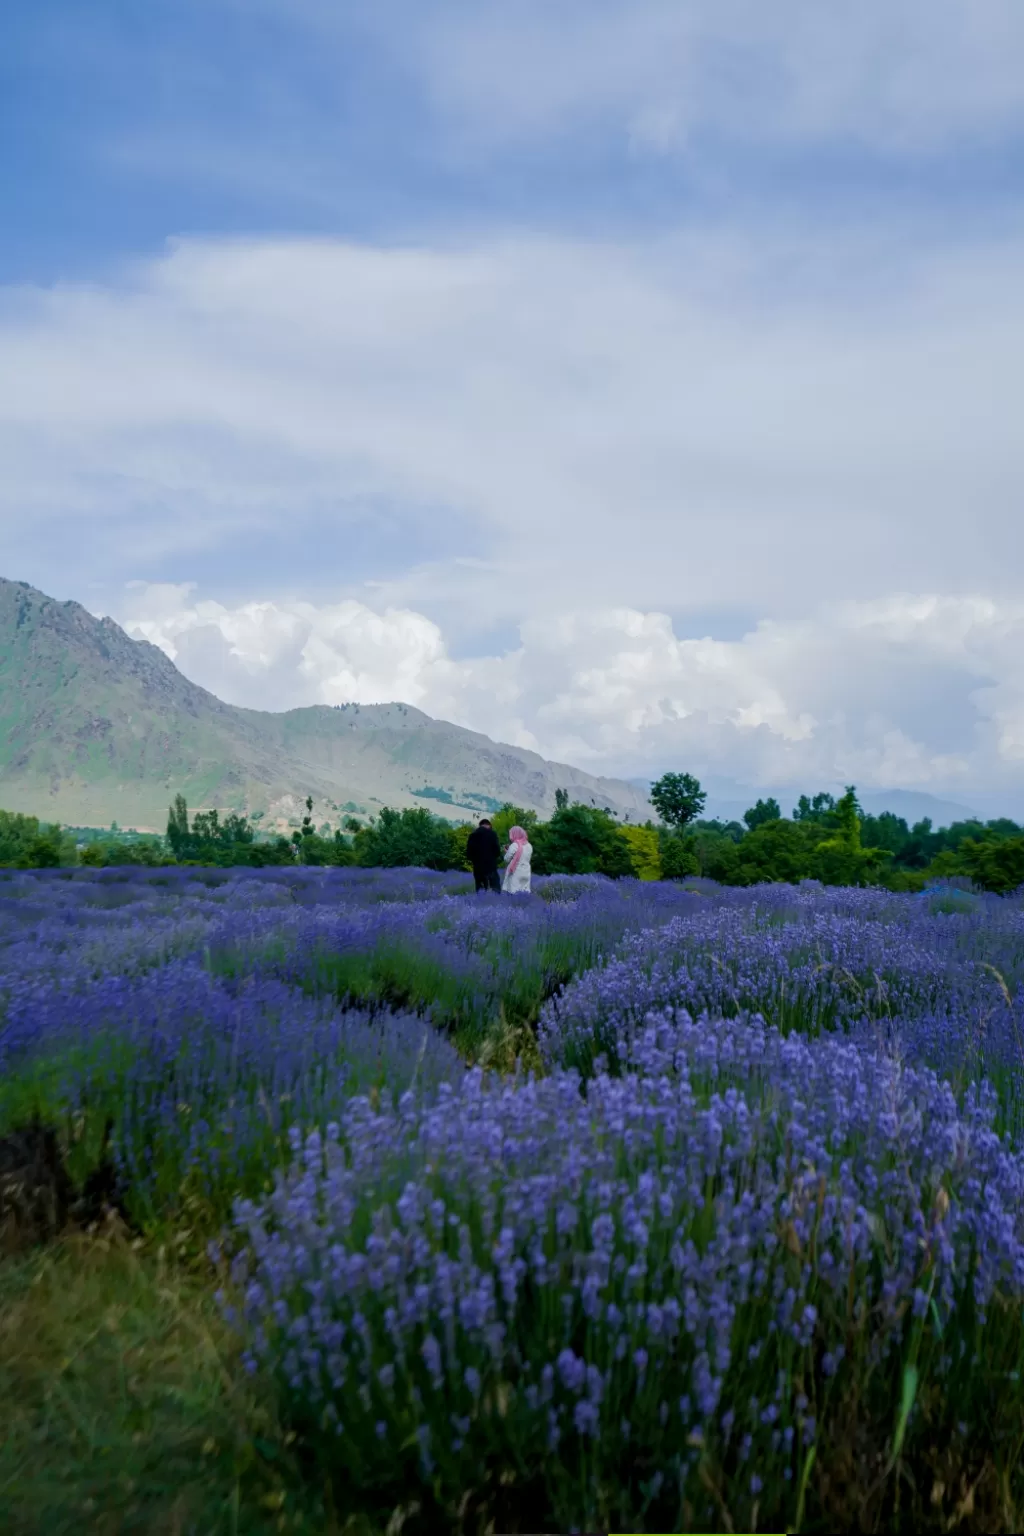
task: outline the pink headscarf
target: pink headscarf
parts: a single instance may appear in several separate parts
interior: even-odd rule
[[[527,832],[519,825],[512,827],[509,832],[510,842],[516,845],[514,854],[509,864],[509,874],[514,874],[520,860],[524,846],[528,841]]]

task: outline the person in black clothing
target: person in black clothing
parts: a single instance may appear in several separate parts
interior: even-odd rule
[[[473,831],[467,840],[467,857],[472,867],[477,891],[486,890],[501,891],[498,869],[501,853],[499,839],[487,818],[480,820],[478,828]]]

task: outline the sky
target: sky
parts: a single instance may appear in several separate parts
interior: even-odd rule
[[[261,708],[394,699],[592,771],[648,778],[675,767],[719,783],[928,791],[988,810],[1024,814],[1024,431],[1024,9],[1018,0],[862,0],[856,7],[764,0],[363,0],[42,0],[6,16],[0,90],[0,573],[112,617],[165,649],[187,675],[229,701]]]

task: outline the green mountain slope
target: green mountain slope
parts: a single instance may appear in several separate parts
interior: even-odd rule
[[[97,620],[77,603],[59,603],[24,583],[0,580],[0,806],[76,825],[130,825],[163,829],[169,799],[180,789],[193,807],[214,806],[264,812],[268,822],[293,816],[307,793],[316,798],[318,820],[352,807],[371,813],[381,805],[421,804],[459,820],[481,806],[507,800],[549,814],[557,787],[588,803],[601,804],[637,822],[650,814],[644,791],[619,780],[599,778],[428,716],[406,704],[322,706],[272,713],[232,707],[186,679],[159,648],[131,638],[110,619]]]

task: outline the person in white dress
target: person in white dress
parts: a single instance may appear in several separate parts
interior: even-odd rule
[[[531,870],[532,848],[525,830],[519,826],[513,826],[509,831],[510,843],[505,855],[505,870],[502,882],[502,891],[509,894],[529,893],[531,888]]]

